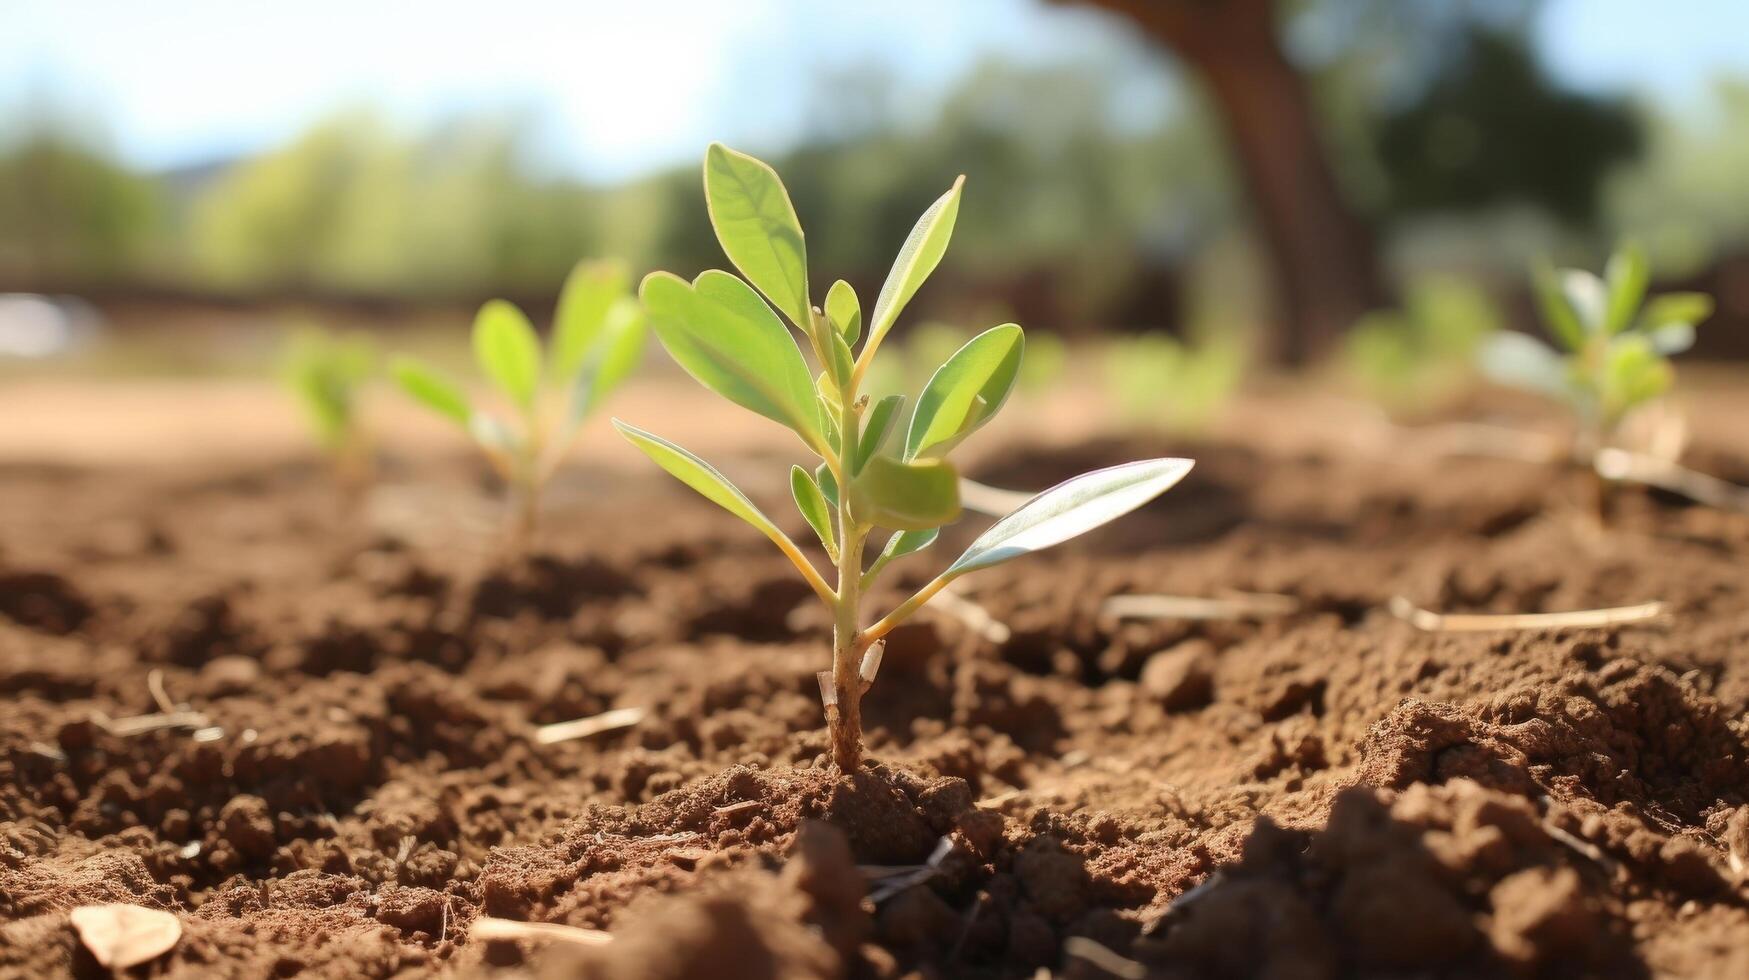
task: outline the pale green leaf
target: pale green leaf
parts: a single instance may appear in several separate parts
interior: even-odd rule
[[[829,361],[829,370],[834,387],[839,391],[845,390],[849,385],[854,367],[854,356],[842,334],[834,330],[827,330],[823,342]]]
[[[586,354],[572,390],[568,418],[569,425],[574,427],[596,408],[636,370],[645,348],[645,315],[640,305],[629,297],[621,297],[608,311],[603,329]]]
[[[805,330],[810,322],[805,242],[796,212],[776,172],[768,164],[715,142],[707,150],[704,171],[704,183],[709,216],[723,250],[742,274],[797,326]]]
[[[1668,356],[1681,353],[1691,348],[1696,338],[1695,327],[1688,321],[1673,321],[1646,331],[1645,335],[1658,353]]]
[[[922,550],[933,544],[940,535],[939,527],[920,530],[896,531],[889,539],[880,556],[882,559],[893,560]]]
[[[475,319],[472,337],[476,361],[484,374],[517,405],[527,411],[533,407],[541,373],[541,348],[539,338],[523,312],[507,301],[494,299],[484,304]]]
[[[837,510],[839,504],[839,498],[836,480],[829,466],[823,462],[816,467],[814,474],[814,480],[831,509]]]
[[[1609,300],[1607,287],[1599,277],[1586,270],[1570,269],[1563,272],[1560,279],[1561,290],[1569,308],[1573,311],[1586,334],[1597,334],[1605,331],[1609,313]]]
[[[816,534],[822,544],[830,554],[836,555],[837,549],[829,507],[819,487],[804,468],[792,465],[791,476],[792,495],[801,514]]]
[[[471,410],[467,397],[458,385],[427,365],[414,359],[402,356],[394,358],[390,366],[390,373],[399,387],[415,400],[464,428],[468,428]]]
[[[1482,345],[1478,358],[1480,369],[1487,378],[1498,384],[1525,389],[1554,397],[1564,397],[1568,391],[1566,363],[1559,353],[1537,339],[1522,333],[1503,331],[1489,337]]]
[[[617,305],[629,296],[629,271],[624,263],[616,260],[588,260],[578,263],[568,277],[561,292],[554,320],[550,369],[555,377],[569,384],[584,367],[591,352],[610,325],[609,317]]]
[[[1584,344],[1586,331],[1578,316],[1570,305],[1562,288],[1560,275],[1549,263],[1543,262],[1533,267],[1533,282],[1540,312],[1552,336],[1568,350],[1577,350]]]
[[[995,415],[1007,398],[1017,378],[1023,354],[1023,332],[1017,324],[1004,324],[979,334],[953,354],[932,376],[919,398],[905,442],[904,459],[914,459],[926,454],[943,455]]]
[[[653,330],[676,361],[701,384],[740,405],[792,428],[817,452],[824,444],[822,422],[809,371],[790,332],[752,289],[735,276],[714,270],[703,273],[691,284],[667,272],[652,273],[643,282],[641,294]]]
[[[614,418],[613,424],[623,436],[665,470],[705,497],[759,530],[774,540],[788,541],[787,536],[721,473],[708,463],[676,444]]]
[[[1630,327],[1635,314],[1644,298],[1649,279],[1649,267],[1644,250],[1636,243],[1627,241],[1611,257],[1606,268],[1607,311],[1604,318],[1603,329],[1610,334],[1618,333]]]
[[[1712,298],[1704,293],[1690,292],[1662,294],[1653,298],[1647,305],[1640,324],[1647,329],[1653,329],[1674,323],[1686,323],[1692,326],[1697,326],[1712,314],[1714,306]]]
[[[1146,504],[1178,482],[1190,471],[1194,461],[1175,458],[1163,458],[1123,464],[1082,474],[1041,493],[989,528],[941,575],[949,579],[1059,544],[1103,525]]]
[[[883,398],[869,409],[852,464],[852,473],[860,473],[866,461],[878,454],[890,434],[896,427],[898,413],[904,402],[904,395],[892,394]]]
[[[867,461],[851,485],[851,512],[859,522],[900,530],[922,530],[941,526],[955,520],[960,514],[958,476],[952,467],[940,460],[901,461],[885,456],[875,456]]]
[[[836,280],[827,294],[824,310],[832,327],[840,333],[848,344],[854,345],[860,337],[862,328],[860,302],[854,290],[845,280]]]
[[[961,175],[947,192],[930,205],[916,223],[902,247],[877,298],[870,321],[868,349],[877,346],[896,321],[899,314],[939,263],[948,245],[957,215],[964,179]]]

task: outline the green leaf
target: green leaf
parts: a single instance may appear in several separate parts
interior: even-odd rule
[[[1603,324],[1604,331],[1610,334],[1618,333],[1630,327],[1634,316],[1644,298],[1649,279],[1649,268],[1644,250],[1636,243],[1627,241],[1611,257],[1606,268],[1607,308]]]
[[[640,305],[629,297],[621,297],[608,311],[601,334],[586,353],[586,359],[575,374],[576,382],[572,390],[567,422],[573,428],[598,406],[634,372],[641,360],[645,344],[645,315]]]
[[[1647,305],[1640,325],[1648,330],[1674,323],[1685,323],[1696,327],[1713,313],[1714,306],[1712,298],[1706,294],[1694,292],[1664,293],[1653,298]]]
[[[961,175],[947,192],[930,205],[916,223],[902,247],[877,298],[871,320],[867,350],[874,348],[891,328],[902,310],[939,263],[948,245],[957,215],[964,179]]]
[[[1611,344],[1603,368],[1604,387],[1603,398],[1606,418],[1615,419],[1641,404],[1665,393],[1673,383],[1673,371],[1668,361],[1654,349],[1650,340],[1645,335],[1631,334],[1619,338]]]
[[[919,398],[905,442],[904,459],[915,459],[925,454],[942,455],[988,421],[998,411],[1014,386],[1022,359],[1024,343],[1020,326],[1006,323],[979,334],[953,354],[932,376]]]
[[[799,466],[791,466],[791,485],[792,493],[799,511],[813,530],[829,554],[836,555],[837,549],[829,508],[819,487],[805,469]]]
[[[398,386],[417,401],[464,428],[468,427],[472,412],[467,397],[459,386],[422,362],[406,357],[395,357],[391,363],[390,372]]]
[[[1504,331],[1487,338],[1479,352],[1479,367],[1484,375],[1497,384],[1520,388],[1563,399],[1568,394],[1567,367],[1562,355],[1540,341],[1523,333]]]
[[[1655,351],[1666,356],[1682,353],[1692,347],[1696,336],[1695,328],[1691,323],[1684,321],[1673,321],[1644,332]]]
[[[787,192],[772,167],[748,155],[713,142],[707,150],[704,168],[704,186],[710,218],[724,252],[745,277],[799,328],[808,329],[810,308],[804,235]]]
[[[893,429],[898,413],[904,402],[904,395],[892,394],[883,398],[869,410],[852,464],[852,473],[860,473],[866,461],[878,454]]]
[[[483,305],[476,317],[472,335],[475,358],[484,374],[515,403],[526,411],[533,407],[541,373],[541,342],[525,315],[510,302],[494,299]]]
[[[890,561],[920,551],[934,543],[939,536],[939,527],[920,530],[908,530],[895,532],[889,539],[882,551],[880,557]]]
[[[848,344],[854,345],[860,337],[862,328],[860,302],[854,290],[845,280],[836,280],[827,294],[824,310],[833,328],[840,333]]]
[[[875,456],[867,461],[851,486],[851,512],[857,521],[898,530],[925,530],[949,523],[959,516],[960,508],[957,474],[951,466],[940,460],[904,462],[885,456]]]
[[[835,330],[827,330],[824,343],[830,361],[828,366],[834,386],[840,392],[848,388],[854,369],[854,356],[842,334]]]
[[[839,505],[839,499],[836,479],[833,475],[829,466],[823,462],[816,467],[814,474],[814,480],[831,509],[836,510]]]
[[[611,260],[586,261],[577,264],[568,277],[561,292],[555,315],[550,368],[555,376],[568,384],[585,365],[591,351],[610,325],[609,315],[629,294],[629,271],[623,262]]]
[[[1586,332],[1577,315],[1569,304],[1561,285],[1560,275],[1552,266],[1543,261],[1533,268],[1533,282],[1541,315],[1551,334],[1560,344],[1569,350],[1575,351],[1584,345]]]
[[[742,406],[792,428],[818,453],[824,444],[819,408],[806,364],[790,332],[751,288],[732,274],[714,270],[702,274],[691,284],[667,272],[651,273],[643,282],[641,294],[651,325],[670,355],[701,384]]]
[[[1123,464],[1082,474],[1037,495],[984,532],[941,576],[949,579],[1062,543],[1141,507],[1177,483],[1190,471],[1194,461],[1175,458],[1163,458]]]
[[[1581,326],[1587,334],[1597,334],[1605,332],[1609,314],[1609,300],[1607,288],[1602,280],[1588,270],[1568,269],[1561,274],[1561,289],[1569,307],[1575,314]]]
[[[474,439],[487,449],[513,455],[517,452],[519,445],[518,435],[494,415],[486,412],[476,412],[470,417],[467,428]]]
[[[614,418],[613,424],[624,437],[669,473],[710,500],[775,540],[789,541],[788,537],[723,475],[708,463],[676,444]]]

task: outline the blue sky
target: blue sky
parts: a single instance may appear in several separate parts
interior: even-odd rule
[[[700,144],[717,137],[756,147],[780,146],[800,133],[809,101],[803,87],[819,67],[882,63],[920,104],[986,55],[1042,63],[1115,50],[1167,94],[1170,83],[1142,46],[1094,11],[1021,0],[743,0],[710,3],[666,0],[611,4],[556,0],[498,0],[488,5],[458,0],[306,0],[297,4],[251,0],[0,0],[0,113],[11,112],[45,91],[103,120],[118,151],[148,167],[182,164],[273,146],[336,107],[371,104],[414,126],[465,109],[513,107],[531,110],[545,121],[549,156],[557,167],[606,180],[694,157]],[[1592,88],[1639,91],[1666,102],[1691,101],[1719,73],[1749,74],[1749,4],[1736,0],[1685,0],[1648,9],[1642,0],[1551,0],[1537,27],[1552,68],[1564,79]]]

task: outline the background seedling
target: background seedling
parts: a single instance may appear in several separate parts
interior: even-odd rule
[[[481,308],[473,325],[472,346],[479,370],[510,405],[509,417],[474,407],[462,387],[424,363],[407,357],[396,358],[391,369],[398,384],[420,403],[467,430],[514,495],[516,538],[524,544],[537,526],[541,492],[584,419],[635,369],[644,345],[644,315],[629,293],[629,273],[620,262],[581,262],[566,280],[557,308],[550,345],[546,350],[527,317],[513,303],[492,299]],[[563,395],[562,412],[549,418],[548,403]]]
[[[1579,423],[1573,455],[1589,465],[1599,451],[1611,446],[1625,418],[1634,410],[1667,392],[1675,376],[1668,357],[1693,345],[1695,327],[1712,313],[1712,298],[1700,293],[1673,293],[1656,296],[1644,304],[1649,275],[1645,254],[1632,243],[1620,247],[1609,261],[1603,278],[1578,269],[1557,270],[1545,265],[1533,271],[1541,317],[1560,347],[1559,351],[1525,334],[1502,332],[1490,338],[1481,348],[1481,368],[1494,381],[1542,393],[1565,403]]]
[[[1222,415],[1243,377],[1247,356],[1243,342],[1215,337],[1189,344],[1163,333],[1150,333],[1111,341],[1104,352],[1103,377],[1106,392],[1114,401],[1119,415],[1132,425],[1155,428],[1174,435],[1202,435]]]
[[[307,328],[294,335],[284,355],[283,374],[286,382],[302,407],[314,437],[327,456],[345,500],[350,508],[369,481],[373,470],[370,439],[359,409],[362,394],[378,370],[378,352],[368,338],[361,335],[340,335]]]
[[[941,574],[869,626],[863,627],[862,600],[890,561],[928,547],[960,511],[958,475],[945,456],[999,411],[1018,378],[1024,338],[1020,326],[1006,323],[977,335],[945,359],[905,413],[906,397],[893,393],[874,402],[862,392],[872,362],[902,311],[943,257],[957,215],[963,177],[929,207],[914,226],[872,308],[866,310],[847,282],[835,281],[816,307],[809,287],[804,232],[776,171],[750,156],[714,143],[705,154],[704,183],[710,218],[723,250],[745,279],[714,269],[689,282],[664,271],[647,276],[640,291],[652,328],[674,359],[705,387],[792,430],[819,465],[790,471],[794,502],[837,569],[835,588],[778,526],[712,465],[672,442],[615,419],[621,433],[669,473],[765,534],[792,562],[834,615],[834,652],[831,671],[820,673],[834,761],[843,772],[856,771],[861,757],[860,698],[878,669],[882,638],[958,577],[1068,540],[1145,504],[1184,477],[1192,462],[1180,458],[1139,461],[1084,474],[1039,494],[990,528]],[[872,561],[865,560],[867,538],[880,528],[890,536]],[[799,330],[813,356],[812,370],[779,313]]]
[[[1341,368],[1362,393],[1393,415],[1413,417],[1442,409],[1474,382],[1477,351],[1500,330],[1502,316],[1484,291],[1475,285],[1454,277],[1417,280],[1407,288],[1402,309],[1376,311],[1358,321],[1345,339],[1341,352]]]

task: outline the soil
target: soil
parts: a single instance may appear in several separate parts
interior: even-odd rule
[[[71,906],[120,901],[180,912],[185,932],[172,952],[131,972],[149,976],[1020,977],[1043,968],[1072,977],[1749,977],[1749,519],[1625,490],[1604,530],[1588,514],[1582,480],[1531,463],[1282,450],[1257,441],[1185,446],[1135,439],[1062,449],[1020,447],[975,475],[998,485],[1038,487],[1086,467],[1169,450],[1200,460],[1186,483],[1120,526],[969,580],[966,594],[1012,630],[999,645],[936,612],[897,631],[865,704],[870,768],[846,778],[830,770],[814,672],[828,665],[829,621],[768,542],[655,473],[567,469],[536,554],[510,559],[495,548],[488,488],[469,464],[389,462],[366,516],[340,516],[323,470],[312,462],[157,470],[9,466],[0,485],[0,976],[104,976],[66,921]],[[1397,594],[1440,612],[1539,612],[1665,601],[1669,614],[1648,624],[1548,633],[1425,633],[1384,611]],[[1300,611],[1251,621],[1110,621],[1100,604],[1120,592],[1215,596],[1229,590],[1289,594]],[[603,947],[470,939],[481,915],[610,930]],[[534,727],[627,706],[649,711],[636,726],[552,745],[533,740]],[[931,550],[896,567],[878,602],[896,602],[982,527],[971,518]],[[1743,446],[1702,447],[1703,464],[1742,480]],[[128,720],[160,712],[159,697],[189,724],[131,732]],[[916,883],[870,894],[870,884],[921,867]]]

